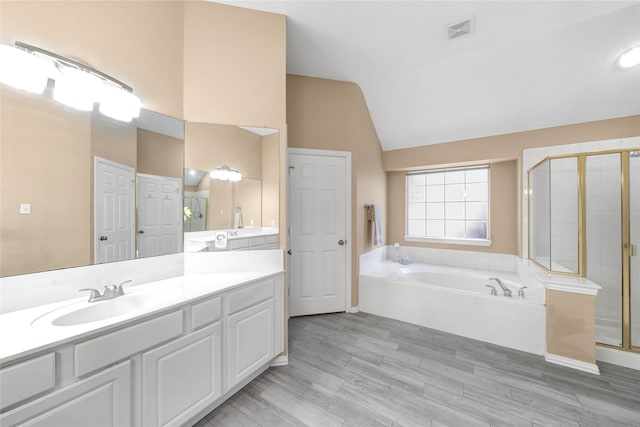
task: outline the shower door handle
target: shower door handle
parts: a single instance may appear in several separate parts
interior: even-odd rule
[[[628,256],[637,256],[637,249],[636,245],[627,243],[623,245],[625,249],[628,249]]]

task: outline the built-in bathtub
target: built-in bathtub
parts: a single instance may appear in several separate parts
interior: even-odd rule
[[[406,266],[388,260],[386,249],[382,248],[364,255],[360,259],[359,292],[359,310],[365,312],[399,320],[535,354],[544,354],[546,346],[544,291],[543,285],[518,271],[516,262],[497,263],[489,257],[485,265],[479,266],[477,262],[470,262],[477,266],[473,268],[465,266],[462,251],[450,251],[449,262],[464,265],[444,265],[423,262],[436,253],[430,252],[422,258],[422,262]],[[499,285],[488,277],[499,277],[512,291],[512,297],[504,296]],[[497,296],[491,295],[487,284],[492,284],[498,292]],[[525,285],[524,297],[517,297],[518,289]],[[490,265],[500,265],[500,269],[492,270]]]

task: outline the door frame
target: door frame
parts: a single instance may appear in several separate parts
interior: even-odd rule
[[[286,181],[287,203],[287,254],[290,249],[291,241],[290,225],[291,211],[290,175],[291,167],[291,154],[332,157],[341,157],[345,159],[345,219],[345,231],[347,243],[345,273],[345,313],[354,313],[358,311],[356,307],[352,307],[351,303],[352,285],[351,274],[352,276],[352,250],[354,243],[352,233],[352,223],[351,219],[352,213],[352,164],[351,160],[352,156],[351,152],[345,151],[314,149],[289,147],[287,150],[287,177]],[[290,268],[286,268],[287,294],[288,298],[290,295]],[[290,318],[290,304],[287,304],[287,318]],[[287,265],[289,265],[291,259],[289,254],[287,260]]]
[[[139,183],[139,177],[156,178],[162,178],[171,181],[177,182],[179,192],[177,196],[179,200],[177,213],[179,218],[183,218],[184,191],[183,180],[180,178],[157,175],[142,173],[135,173],[135,223],[136,231],[135,229],[136,249],[136,258],[138,258],[138,229],[139,195],[137,190]],[[184,221],[179,221],[178,252],[176,253],[184,253]]]
[[[93,174],[93,206],[94,210],[93,215],[93,236],[92,236],[94,243],[94,264],[98,264],[99,245],[97,236],[98,214],[98,200],[97,196],[98,192],[97,167],[99,163],[129,171],[133,174],[132,189],[130,199],[131,207],[132,211],[130,217],[130,226],[131,234],[130,238],[131,246],[131,259],[136,259],[137,250],[136,231],[136,173],[134,168],[94,155]]]

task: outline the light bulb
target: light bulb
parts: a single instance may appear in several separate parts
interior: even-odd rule
[[[105,86],[101,94],[99,111],[107,116],[120,121],[126,122],[130,122],[134,117],[138,117],[140,112],[140,99],[132,93],[125,90],[119,87],[111,86]]]
[[[61,103],[76,109],[84,111],[92,111],[94,102],[98,101],[103,85],[103,80],[94,75],[72,67],[62,66],[60,75],[56,80],[53,95],[54,99]]]
[[[0,68],[0,82],[6,84],[15,88],[38,94],[42,94],[47,85],[49,76],[52,66],[51,62],[37,56],[24,50],[11,46],[2,44],[0,47],[0,62],[2,65]]]

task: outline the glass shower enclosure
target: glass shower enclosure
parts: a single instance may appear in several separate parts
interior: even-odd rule
[[[636,251],[640,241],[640,150],[621,150],[548,157],[528,170],[529,220],[529,259],[551,273],[585,277],[603,287],[596,300],[596,341],[602,345],[640,353],[640,257]]]

